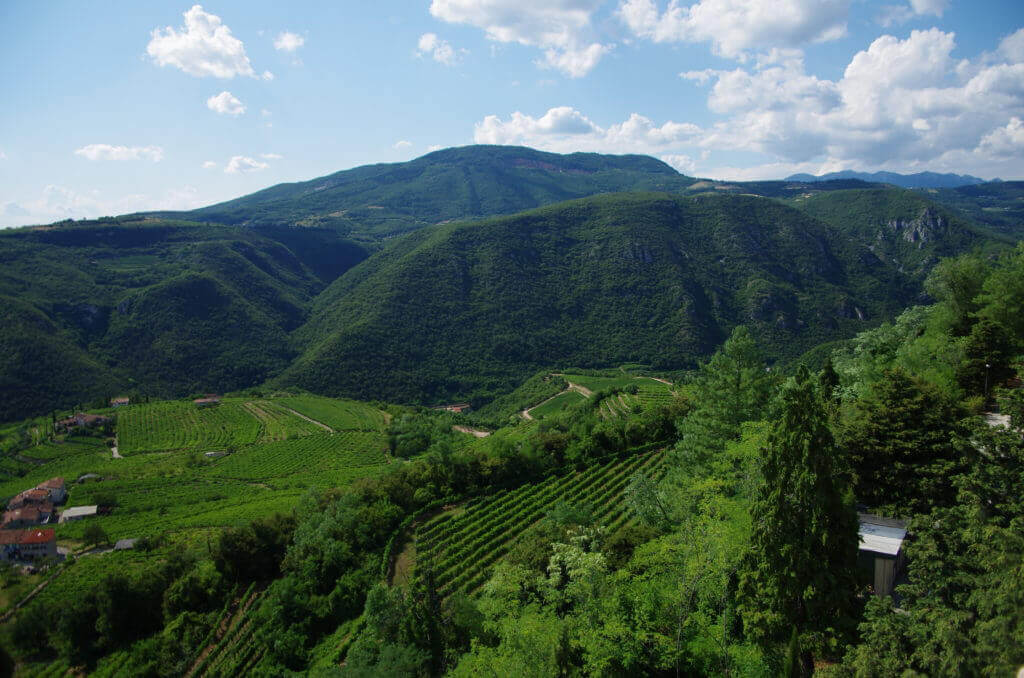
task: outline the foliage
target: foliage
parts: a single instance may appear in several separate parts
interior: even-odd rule
[[[806,369],[800,368],[796,376],[785,383],[780,391],[780,412],[768,439],[763,470],[764,482],[751,509],[755,530],[739,576],[738,600],[746,634],[770,652],[786,641],[795,627],[802,650],[802,676],[812,673],[811,652],[834,653],[846,625],[853,616],[856,590],[857,521],[852,492],[842,479],[843,461],[832,437],[814,380]]]

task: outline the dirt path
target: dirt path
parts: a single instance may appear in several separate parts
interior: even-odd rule
[[[457,432],[473,435],[478,438],[483,438],[491,435],[491,432],[472,428],[465,426],[455,425],[451,428]]]
[[[313,419],[294,410],[285,406],[279,404],[279,406],[298,417],[303,419],[315,425],[320,427],[329,432],[334,433],[335,431],[330,427],[323,423]]]
[[[671,386],[673,386],[673,383],[667,380],[662,378],[652,377],[647,377],[655,381]]]
[[[115,459],[123,459],[124,457],[119,454],[117,440],[115,437],[114,444],[111,448],[112,457]]]
[[[578,384],[571,382],[567,381],[568,386],[568,390],[573,390],[578,392],[584,396],[588,398],[592,396],[593,392],[589,389]]]
[[[533,408],[528,408],[526,409],[525,409],[520,412],[520,416],[525,420],[530,421],[534,418],[530,415],[529,410]]]

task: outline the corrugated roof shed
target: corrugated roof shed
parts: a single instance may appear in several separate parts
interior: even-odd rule
[[[906,537],[906,524],[902,521],[866,514],[859,514],[859,522],[860,550],[895,557],[899,552]]]

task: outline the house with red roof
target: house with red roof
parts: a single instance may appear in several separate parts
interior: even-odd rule
[[[36,489],[47,492],[49,501],[55,504],[63,503],[67,497],[66,485],[63,477],[55,477],[37,485]]]
[[[27,506],[22,508],[7,511],[3,514],[2,521],[0,521],[0,529],[4,530],[24,528],[34,526],[41,523],[41,513],[39,507],[33,506]]]
[[[58,554],[56,545],[55,532],[52,528],[45,529],[0,531],[0,559],[7,560],[35,560],[48,557],[56,558]]]

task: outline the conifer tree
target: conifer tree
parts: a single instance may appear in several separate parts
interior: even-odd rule
[[[858,543],[857,519],[852,493],[844,482],[839,452],[833,440],[815,383],[806,368],[801,367],[796,377],[788,380],[781,390],[780,412],[764,450],[764,482],[752,509],[754,529],[749,550],[741,566],[738,596],[746,634],[770,653],[777,653],[796,628],[801,650],[800,671],[806,675],[812,670],[811,650],[828,651],[841,631],[836,625],[853,617]]]

